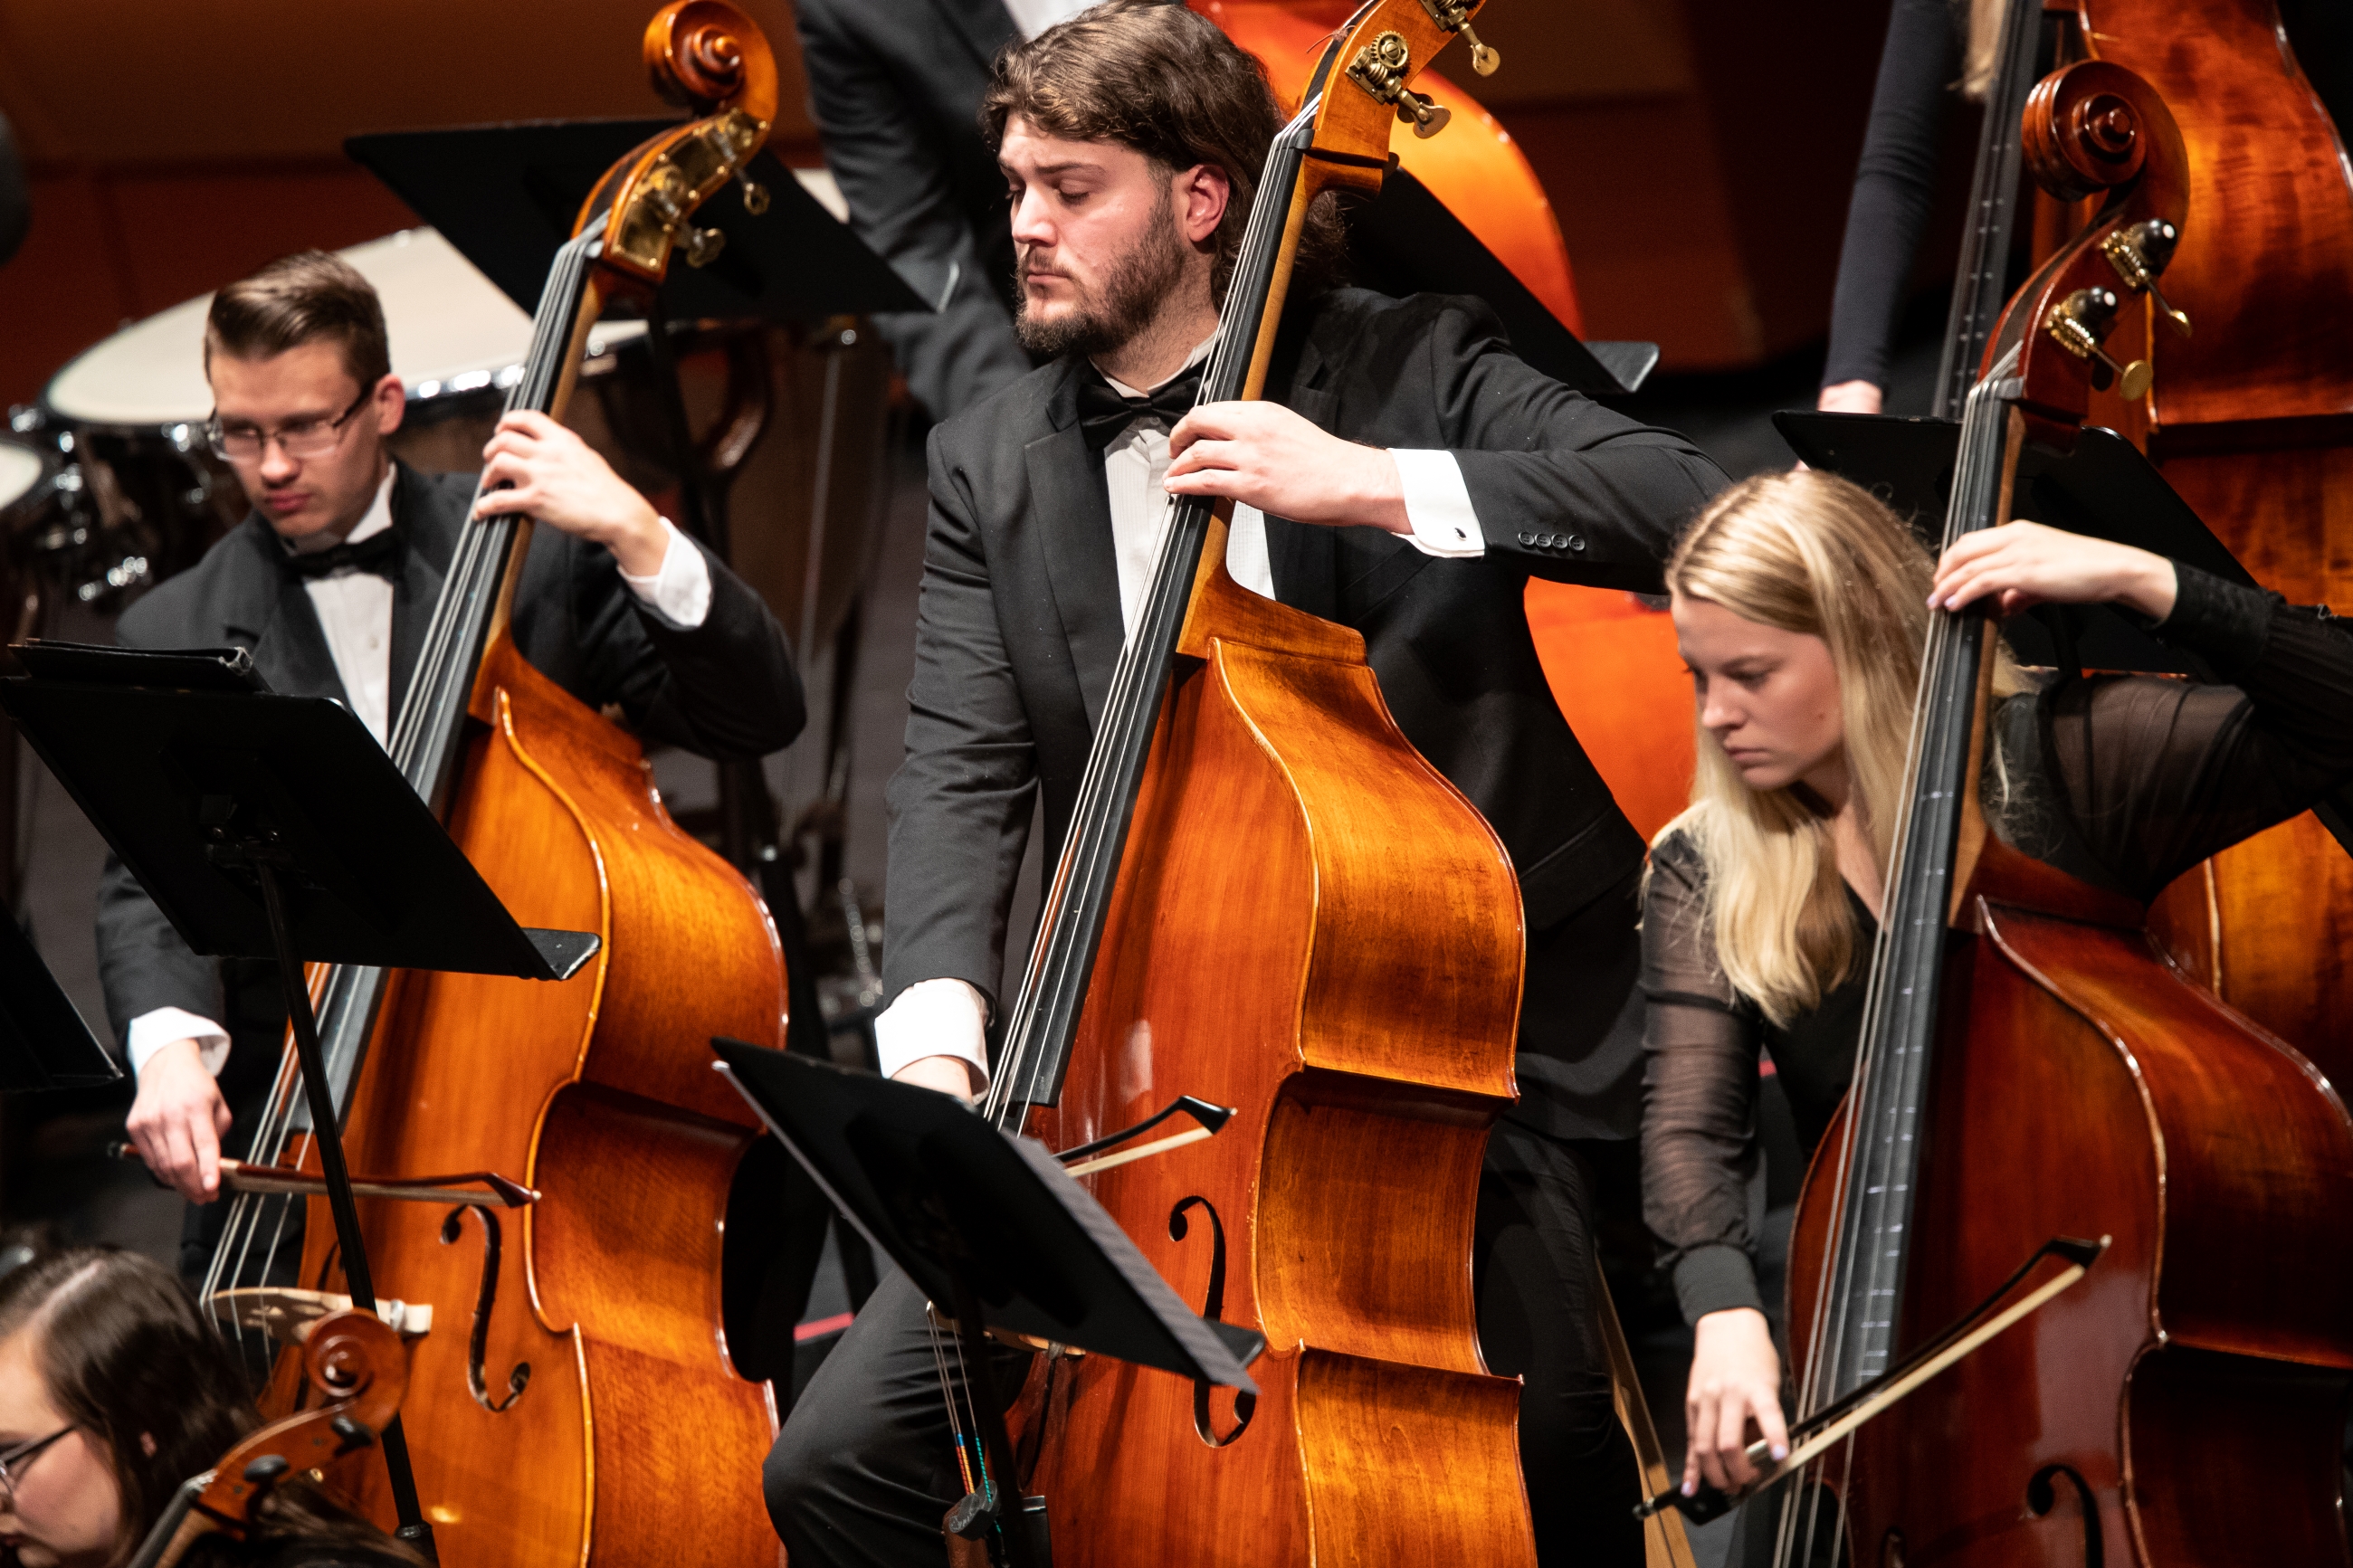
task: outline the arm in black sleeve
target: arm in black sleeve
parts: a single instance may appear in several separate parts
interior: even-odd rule
[[[1431,300],[1437,310],[1426,341],[1444,435],[1461,473],[1488,551],[1546,579],[1650,593],[1662,591],[1662,567],[1677,532],[1728,481],[1713,462],[1679,434],[1639,425],[1532,369],[1512,353],[1500,324],[1483,302],[1451,297]]]
[[[761,756],[784,748],[798,734],[805,719],[803,695],[785,634],[758,595],[707,550],[679,536],[703,554],[712,584],[712,601],[701,625],[684,629],[668,621],[629,589],[608,549],[569,539],[575,615],[585,668],[582,688],[596,702],[617,702],[638,734],[722,761]]]
[[[178,1007],[203,1018],[221,1019],[224,1010],[218,964],[194,952],[129,870],[110,852],[102,872],[96,911],[96,943],[105,1005],[119,1048],[128,1043],[131,1022],[159,1008]]]
[[[1932,201],[1947,93],[1959,69],[1959,41],[1949,0],[1894,0],[1844,235],[1833,299],[1824,386],[1859,380],[1883,387],[1887,382],[1890,342],[1921,234]]]
[[[1688,841],[1676,834],[1655,848],[1642,908],[1642,984],[1646,997],[1644,1092],[1641,1152],[1644,1220],[1659,1240],[1686,1321],[1734,1307],[1764,1310],[1756,1277],[1749,1191],[1760,1165],[1753,1128],[1758,1074],[1758,1037],[1753,1015],[1725,980],[1715,962],[1703,925],[1704,868]]]
[[[127,1047],[130,1024],[143,1015],[164,1007],[177,1007],[202,1017],[220,1020],[224,1008],[218,963],[195,953],[131,872],[111,851],[102,869],[96,909],[95,931],[100,973],[107,1011],[119,1048]],[[182,638],[148,630],[149,620],[135,605],[118,623],[114,634],[121,647],[142,647],[182,646]]]
[[[964,979],[994,1003],[999,985],[1011,899],[1029,833],[1038,785],[1035,742],[997,618],[986,553],[959,472],[940,455],[940,431],[934,428],[927,464],[933,479],[903,763],[890,782],[883,978],[886,998],[922,980]]]
[[[2123,887],[2147,899],[2198,861],[2306,809],[2353,776],[2353,631],[2326,610],[2288,606],[2281,598],[2177,563],[2179,588],[2174,610],[2154,633],[2213,672],[2214,684],[2116,675],[2067,682],[2044,698],[2045,771],[2060,791],[2088,853]]]
[[[876,315],[873,326],[892,347],[911,391],[937,421],[945,419],[1029,372],[1031,364],[1013,336],[1010,314],[990,283],[988,266],[952,175],[956,157],[978,158],[979,133],[956,106],[920,101],[841,3],[807,0],[795,9],[814,117],[819,128],[826,160],[849,208],[852,227],[935,311]]]

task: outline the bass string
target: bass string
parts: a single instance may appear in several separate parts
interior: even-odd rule
[[[1136,635],[1128,641],[1115,672],[1103,731],[1107,740],[1091,752],[1070,847],[1059,866],[1052,899],[1008,1037],[1008,1068],[992,1087],[992,1112],[1001,1122],[1040,1091],[1026,1080],[1034,1064],[1043,1078],[1054,1042],[1074,1022],[1100,922],[1100,907],[1124,839],[1134,786],[1157,712],[1157,700],[1186,608],[1208,519],[1208,505],[1190,500],[1165,509],[1155,563]],[[1253,302],[1262,307],[1269,241],[1268,201],[1254,202],[1229,301],[1228,321],[1239,319]],[[1236,335],[1222,325],[1203,378],[1202,402],[1237,395],[1248,366],[1235,353]],[[1288,192],[1281,138],[1261,183],[1261,195]],[[1311,109],[1293,127],[1313,121]]]
[[[511,518],[475,519],[470,506],[418,656],[417,671],[393,729],[387,752],[414,788],[429,797],[436,728],[448,731],[441,749],[454,737],[471,675],[456,668],[470,645],[479,645],[517,526]],[[562,377],[590,264],[600,245],[593,229],[558,247],[535,319],[532,345],[504,408],[549,410]],[[277,1270],[294,1198],[241,1193],[235,1195],[204,1281],[206,1300],[237,1285],[267,1285]],[[316,1005],[336,1103],[343,1104],[364,1030],[370,1026],[384,972],[365,966],[330,967]],[[262,1163],[280,1163],[309,1133],[299,1088],[299,1065],[290,1048],[282,1057],[251,1142],[249,1157]],[[246,1346],[245,1325],[234,1322],[232,1338],[242,1352]],[[269,1237],[256,1258],[256,1245],[265,1227]]]
[[[1893,1336],[1917,1146],[1915,1134],[1926,1079],[1951,870],[1951,831],[1962,801],[1981,644],[1978,620],[1932,611],[1906,747],[1905,800],[1889,859],[1896,870],[1874,946],[1850,1105],[1835,1164],[1835,1210],[1841,1220],[1820,1266],[1811,1325],[1811,1354],[1798,1414],[1808,1416],[1876,1373]],[[2020,352],[2014,346],[1968,395],[1944,545],[1991,524],[1998,508],[2007,415]],[[1803,1489],[1803,1504],[1783,1507],[1775,1563],[1812,1563],[1826,1490],[1802,1473],[1786,1484]],[[1844,1549],[1843,1531],[1832,1531],[1832,1563]],[[1837,1450],[1851,1468],[1852,1442]]]
[[[1124,840],[1133,797],[1191,594],[1211,510],[1204,501],[1172,500],[1164,510],[1154,566],[1137,623],[1116,664],[1099,734],[1082,774],[1068,844],[1055,871],[1023,985],[1005,1031],[1006,1059],[993,1079],[984,1108],[1003,1127],[1053,1085],[1044,1080],[1074,1026],[1103,912]],[[1197,404],[1239,397],[1246,383],[1257,323],[1269,296],[1302,158],[1321,100],[1319,94],[1277,136],[1263,168]]]

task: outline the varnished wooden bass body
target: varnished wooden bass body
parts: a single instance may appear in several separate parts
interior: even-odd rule
[[[2274,0],[2078,0],[2074,31],[2087,55],[2124,65],[2150,80],[2175,110],[2190,158],[2192,225],[2166,275],[2166,295],[2194,324],[2187,338],[2137,310],[2126,325],[2157,373],[2148,398],[2128,405],[2095,401],[2094,422],[2113,424],[2142,444],[2166,478],[2258,580],[2300,604],[2353,601],[2353,530],[2341,500],[2353,478],[2353,175],[2343,138],[2300,68]],[[2152,913],[2168,949],[2236,1006],[2308,1054],[2341,1086],[2353,1072],[2353,858],[2307,813],[2218,856],[2168,893]]]
[[[777,1552],[755,1479],[776,1421],[766,1385],[740,1378],[728,1359],[720,1300],[722,1222],[736,1166],[755,1133],[745,1110],[708,1068],[712,1035],[782,1046],[785,972],[766,910],[740,873],[670,822],[637,742],[533,669],[501,636],[483,661],[462,792],[448,818],[452,837],[522,923],[596,932],[604,945],[579,974],[554,985],[483,976],[402,973],[393,979],[345,1128],[346,1147],[364,1170],[498,1170],[542,1194],[522,1212],[359,1200],[379,1289],[436,1307],[433,1331],[414,1342],[406,1415],[418,1488],[446,1564],[770,1563]],[[309,1226],[303,1277],[340,1289],[323,1213]],[[389,1500],[371,1489],[367,1500],[388,1521]]]
[[[1854,1563],[2064,1568],[2346,1563],[2337,1454],[2353,1370],[2353,1268],[2338,1240],[2353,1230],[2353,1121],[2312,1062],[2234,1012],[2162,955],[2128,905],[1991,845],[1968,898],[1970,931],[1952,954],[1915,1226],[1920,1237],[1903,1302],[1907,1343],[1963,1317],[2051,1237],[2114,1237],[2090,1276],[1858,1432],[1852,1481],[1844,1490]],[[1831,1216],[1825,1160],[1819,1158],[1799,1206],[1790,1258],[1792,1355],[1802,1364]],[[1845,1131],[1843,1109],[1820,1146],[1834,1152]]]
[[[1489,1121],[1513,1100],[1512,1062],[1524,947],[1514,873],[1484,819],[1410,747],[1389,717],[1356,635],[1240,590],[1219,565],[1206,576],[1148,768],[1060,1110],[1032,1113],[1032,1131],[1062,1148],[1135,1122],[1180,1092],[1240,1110],[1217,1139],[1092,1177],[1097,1196],[1190,1305],[1267,1334],[1255,1408],[1103,1357],[1077,1361],[1056,1379],[1050,1432],[1030,1487],[1056,1502],[1056,1568],[1168,1561],[1225,1565],[1533,1562],[1515,1443],[1519,1383],[1487,1375],[1477,1347],[1470,1263],[1476,1188]]]

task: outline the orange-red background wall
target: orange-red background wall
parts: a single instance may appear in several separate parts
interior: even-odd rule
[[[0,271],[0,402],[28,401],[64,362],[123,323],[202,292],[293,248],[350,245],[417,221],[402,204],[340,154],[342,138],[355,132],[543,118],[637,116],[660,111],[636,60],[649,0],[340,0],[332,7],[257,0],[228,9],[162,0],[0,0],[0,108],[13,121],[34,178],[35,222],[26,248]],[[1658,341],[1670,371],[1747,366],[1819,337],[1885,13],[1886,0],[1812,0],[1804,7],[1758,6],[1750,0],[1491,0],[1478,25],[1504,58],[1494,78],[1473,79],[1452,56],[1443,61],[1522,142],[1561,218],[1590,336]],[[820,153],[798,89],[787,89],[776,142],[787,162],[815,163]],[[788,81],[801,79],[788,0],[742,0],[778,47]]]

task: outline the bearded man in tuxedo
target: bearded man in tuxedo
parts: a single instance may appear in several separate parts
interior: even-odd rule
[[[1640,1025],[1634,897],[1644,850],[1552,700],[1521,605],[1529,575],[1654,593],[1672,538],[1724,479],[1687,441],[1609,412],[1525,367],[1480,300],[1426,295],[1399,300],[1324,284],[1341,248],[1330,213],[1319,214],[1303,250],[1262,402],[1192,405],[1278,110],[1258,66],[1205,18],[1155,0],[1109,0],[1000,57],[983,113],[1008,194],[1025,346],[1050,363],[932,432],[928,533],[905,763],[892,782],[880,1056],[891,1076],[968,1098],[986,1086],[1009,905],[1038,801],[1050,864],[1067,830],[1092,738],[1171,494],[1235,501],[1227,564],[1240,585],[1359,631],[1390,710],[1409,739],[1487,816],[1519,868],[1529,950],[1517,1066],[1522,1099],[1492,1135],[1480,1195],[1474,1268],[1482,1342],[1491,1371],[1525,1377],[1521,1448],[1542,1560],[1637,1563],[1635,1463],[1617,1418],[1598,1322],[1584,1142],[1632,1138],[1640,1117]],[[799,1400],[765,1471],[771,1511],[796,1566],[936,1563],[941,1515],[959,1492],[922,1303],[902,1276],[877,1292]]]

